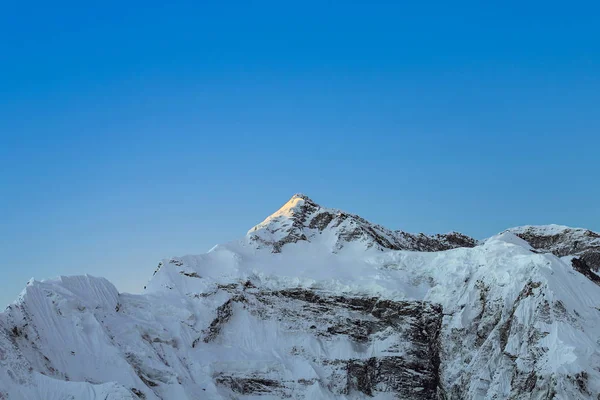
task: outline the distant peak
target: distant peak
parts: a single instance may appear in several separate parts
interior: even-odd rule
[[[415,235],[400,231],[395,232],[366,220],[357,215],[347,213],[337,209],[321,207],[306,195],[297,192],[285,204],[259,224],[248,231],[247,238],[258,248],[271,248],[274,253],[280,252],[283,246],[289,243],[306,242],[313,242],[330,249],[335,252],[340,250],[350,243],[360,244],[366,248],[375,248],[381,250],[439,251],[462,247],[474,247],[478,242],[465,235],[455,232],[442,235],[427,235],[423,234]]]
[[[262,222],[251,229],[249,232],[254,232],[260,229],[267,227],[274,222],[279,221],[282,219],[289,219],[294,220],[310,212],[320,208],[320,206],[307,196],[300,193],[296,193],[282,206],[275,212],[269,216]]]
[[[292,201],[296,199],[300,199],[305,201],[309,203],[316,204],[313,200],[306,195],[302,193],[296,193],[291,197],[290,201]]]
[[[582,228],[572,227],[563,225],[551,224],[545,225],[528,225],[516,227],[511,228],[506,230],[515,234],[534,233],[540,235],[545,235],[549,236],[571,231],[583,231],[587,229]]]
[[[296,193],[277,211],[270,217],[273,217],[281,215],[286,215],[291,216],[298,213],[302,212],[305,207],[308,206],[312,208],[315,207],[320,207],[314,201],[307,196],[301,193]]]
[[[310,208],[319,208],[321,207],[310,198],[304,194],[300,193],[296,193],[279,209],[275,213],[270,216],[273,217],[281,215],[286,215],[291,216],[302,212],[307,206]]]

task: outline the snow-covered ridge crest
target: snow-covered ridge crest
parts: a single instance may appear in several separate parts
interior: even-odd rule
[[[542,252],[549,252],[560,257],[573,256],[577,256],[581,264],[579,268],[590,269],[597,273],[600,269],[600,234],[584,228],[576,228],[560,225],[547,225],[533,226],[529,225],[506,230],[512,233],[527,241],[536,250]]]
[[[380,225],[371,223],[359,216],[336,209],[322,207],[305,195],[296,194],[278,210],[248,232],[247,237],[249,242],[259,248],[269,248],[275,253],[279,253],[286,244],[307,241],[329,249],[333,253],[349,247],[363,251],[367,249],[393,250],[437,251],[460,247],[472,247],[476,244],[475,240],[465,235],[455,232],[434,235],[412,234],[401,231],[392,231]]]

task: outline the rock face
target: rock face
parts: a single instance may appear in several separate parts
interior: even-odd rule
[[[305,399],[595,399],[600,398],[600,288],[596,271],[586,260],[598,247],[598,235],[589,231],[554,226],[514,228],[480,243],[459,233],[428,236],[389,230],[351,214],[321,207],[305,196],[295,195],[284,207],[255,227],[241,240],[217,246],[206,254],[162,260],[142,295],[120,293],[106,279],[84,276],[29,283],[19,299],[0,315],[0,399]]]
[[[271,248],[274,253],[281,252],[284,245],[300,241],[317,242],[323,242],[335,252],[340,250],[345,246],[357,244],[366,248],[375,248],[379,250],[441,251],[461,247],[474,247],[477,242],[468,236],[455,232],[434,235],[412,234],[401,231],[392,231],[379,225],[373,224],[356,215],[351,214],[338,210],[321,207],[305,195],[297,194],[292,197],[283,207],[260,224],[251,229],[248,233],[249,240],[262,248],[266,247]]]
[[[226,290],[232,295],[219,309],[209,328],[202,333],[202,342],[234,347],[238,344],[225,333],[225,327],[237,313],[237,318],[251,318],[258,323],[277,324],[280,335],[303,337],[295,343],[290,342],[285,354],[287,363],[311,365],[311,369],[319,368],[319,377],[310,373],[296,376],[292,379],[281,379],[263,364],[241,372],[223,371],[215,377],[217,385],[239,395],[272,395],[278,398],[311,398],[308,392],[317,382],[331,397],[353,394],[371,396],[377,393],[393,393],[401,398],[428,399],[436,398],[439,384],[439,336],[442,318],[441,307],[423,302],[391,301],[373,297],[333,296],[329,293],[305,289],[293,289],[266,291],[240,284]],[[341,341],[354,348],[351,354],[334,351]],[[319,343],[319,351],[314,350],[312,343]],[[369,354],[368,359],[358,354]]]

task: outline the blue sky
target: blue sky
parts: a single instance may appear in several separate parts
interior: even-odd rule
[[[246,2],[103,2],[97,6],[79,2],[15,2],[3,5],[0,20],[0,249],[2,260],[0,306],[14,299],[31,276],[40,279],[65,274],[88,273],[109,278],[122,290],[137,291],[147,282],[160,258],[202,252],[216,244],[240,237],[297,192],[306,193],[321,204],[351,211],[390,228],[429,233],[456,230],[481,238],[515,225],[557,223],[600,230],[599,152],[600,146],[600,7],[593,3],[484,2]]]

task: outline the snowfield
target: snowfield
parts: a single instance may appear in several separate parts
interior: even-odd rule
[[[600,251],[600,238],[595,232],[559,226],[513,228],[480,243],[456,232],[431,236],[392,231],[345,212],[321,207],[305,196],[296,194],[286,205],[248,232],[244,239],[217,246],[206,254],[163,259],[142,295],[119,293],[109,281],[87,275],[29,282],[18,300],[0,314],[0,399],[434,399],[600,399],[600,289],[595,261]]]

